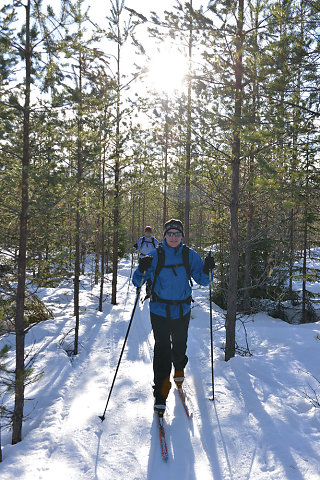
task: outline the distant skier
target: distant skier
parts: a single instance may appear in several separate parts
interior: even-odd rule
[[[188,361],[186,353],[188,331],[191,309],[191,288],[192,282],[191,277],[199,284],[205,286],[209,284],[209,272],[214,266],[214,259],[209,254],[205,259],[204,264],[198,253],[182,244],[182,237],[184,236],[183,225],[180,220],[172,219],[165,223],[163,235],[164,239],[162,244],[148,255],[140,258],[138,268],[134,271],[133,282],[135,286],[141,285],[142,273],[146,270],[145,281],[151,280],[152,284],[150,303],[150,316],[155,341],[153,362],[154,378],[154,395],[155,399],[154,408],[156,412],[163,414],[166,406],[166,400],[171,387],[170,376],[172,365],[174,365],[174,380],[177,385],[181,385],[184,379],[184,369]]]
[[[152,227],[150,226],[146,226],[144,232],[144,236],[140,237],[136,244],[134,246],[135,250],[139,252],[139,256],[142,257],[150,254],[151,251],[156,248],[159,243],[159,242],[152,234]]]
[[[140,237],[134,247],[139,253],[139,257],[140,259],[147,255],[158,246],[159,242],[152,234],[152,226],[147,225],[144,230],[144,236]],[[149,279],[146,284],[146,298],[150,298],[151,288],[151,280]]]

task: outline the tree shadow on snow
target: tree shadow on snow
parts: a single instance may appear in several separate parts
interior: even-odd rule
[[[286,473],[286,479],[291,480],[305,480],[304,476],[299,469],[297,462],[292,453],[294,447],[291,443],[293,439],[296,445],[299,441],[296,437],[299,434],[296,431],[290,440],[291,435],[288,435],[288,426],[284,420],[277,417],[272,416],[267,413],[252,384],[252,378],[250,378],[249,373],[243,368],[241,378],[241,389],[239,385],[239,396],[243,399],[246,415],[252,414],[255,419],[258,423],[261,434],[258,439],[254,450],[249,472],[245,479],[249,480],[251,476],[254,460],[260,448],[260,463],[265,462],[265,467],[261,467],[263,471],[269,471],[271,476],[276,466],[272,461],[268,460],[268,453],[271,453],[274,458],[277,458]],[[272,378],[272,383],[278,384],[277,378]],[[312,444],[307,450],[312,451]],[[300,441],[306,442],[303,437]],[[281,443],[281,449],[277,448]]]
[[[196,393],[199,403],[199,407],[201,414],[201,421],[198,426],[201,436],[201,441],[205,452],[210,463],[212,473],[212,477],[215,480],[226,480],[228,477],[232,480],[237,480],[239,479],[234,479],[228,453],[226,442],[223,435],[217,411],[215,407],[215,403],[210,400],[204,389],[202,375],[197,362],[191,359],[193,378],[196,389]],[[228,467],[228,473],[225,472],[223,468],[220,456],[217,450],[217,440],[214,434],[218,425],[220,443],[222,444],[226,463]],[[216,424],[215,426],[212,420],[212,411],[214,408],[216,419]]]
[[[133,361],[138,360],[148,364],[152,365],[153,355],[153,344],[150,343],[149,339],[149,335],[151,331],[151,326],[149,308],[149,304],[145,303],[141,307],[141,304],[137,305],[127,343],[127,352],[126,356],[128,360]]]

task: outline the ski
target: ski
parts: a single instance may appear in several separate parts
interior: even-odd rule
[[[183,406],[186,414],[188,418],[191,418],[191,414],[189,410],[188,406],[186,402],[186,396],[184,391],[182,387],[182,385],[177,385],[177,390]]]
[[[168,456],[167,445],[165,436],[164,421],[163,414],[159,414],[157,413],[158,422],[159,430],[160,445],[161,451],[161,455],[163,460],[166,461],[168,460]]]

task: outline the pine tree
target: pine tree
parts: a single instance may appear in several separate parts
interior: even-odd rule
[[[13,415],[13,422],[12,443],[15,444],[21,440],[21,433],[23,416],[25,372],[24,359],[24,338],[25,334],[24,315],[27,264],[28,228],[28,220],[30,213],[30,172],[32,168],[31,157],[31,116],[33,112],[33,107],[31,93],[31,86],[37,84],[38,79],[35,73],[37,67],[42,60],[42,56],[37,50],[40,44],[50,48],[50,38],[56,33],[63,23],[63,10],[61,19],[57,21],[49,8],[47,14],[50,19],[51,28],[43,28],[46,24],[46,16],[41,13],[41,2],[34,2],[28,0],[24,3],[18,2],[10,6],[6,5],[3,9],[5,29],[1,35],[1,43],[5,45],[5,64],[7,58],[12,57],[9,62],[16,61],[20,58],[24,73],[23,88],[20,93],[18,85],[12,90],[13,94],[9,97],[9,103],[17,115],[17,123],[20,122],[21,136],[20,150],[14,147],[10,153],[11,156],[16,149],[21,160],[21,169],[19,219],[19,251],[17,259],[17,281],[15,323],[16,346],[15,393],[15,403]],[[10,25],[22,9],[24,11],[23,24],[20,32],[15,31]]]

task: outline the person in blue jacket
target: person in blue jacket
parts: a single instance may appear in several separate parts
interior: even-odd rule
[[[192,291],[186,266],[183,260],[183,248],[182,239],[184,235],[183,225],[180,220],[172,219],[165,223],[163,235],[164,239],[161,247],[150,252],[150,255],[144,257],[139,260],[139,265],[133,276],[133,283],[136,287],[140,286],[145,271],[144,281],[152,280],[152,291],[150,301],[150,317],[155,341],[153,358],[155,411],[164,413],[166,405],[166,400],[171,387],[170,376],[173,363],[174,369],[174,380],[177,385],[181,385],[184,379],[184,370],[188,360],[186,353],[188,331],[191,309],[191,295]],[[214,259],[209,254],[203,262],[200,256],[191,248],[187,248],[188,254],[188,267],[190,275],[198,284],[205,286],[209,284],[209,271],[214,268]],[[158,249],[161,248],[164,256],[164,264],[161,269],[156,271],[160,254]]]

